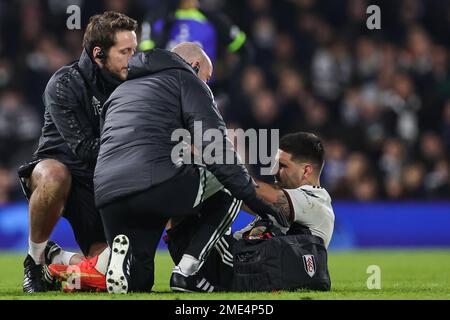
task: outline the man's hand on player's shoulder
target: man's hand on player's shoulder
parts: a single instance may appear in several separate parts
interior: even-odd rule
[[[292,214],[290,205],[287,196],[283,190],[277,186],[257,180],[255,180],[256,184],[256,192],[258,197],[268,203],[276,210],[281,213],[287,222],[292,223]],[[258,214],[245,205],[243,209],[252,214]]]

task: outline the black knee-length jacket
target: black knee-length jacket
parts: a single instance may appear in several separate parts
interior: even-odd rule
[[[94,182],[96,205],[101,207],[119,198],[144,190],[168,180],[181,172],[187,164],[174,163],[172,156],[173,149],[180,142],[171,136],[176,129],[186,129],[197,149],[214,147],[216,160],[220,158],[219,154],[232,159],[233,164],[220,164],[221,161],[207,161],[206,166],[236,198],[245,199],[255,195],[255,187],[253,181],[244,166],[238,159],[232,144],[226,136],[226,126],[216,106],[213,95],[209,87],[198,78],[190,65],[177,55],[164,50],[155,49],[149,52],[138,54],[130,60],[130,70],[128,80],[119,86],[111,95],[103,107],[104,122],[102,126],[100,150],[95,170]],[[222,141],[207,141],[207,139],[194,139],[197,135],[201,137],[207,129],[215,129],[214,134],[220,134]]]

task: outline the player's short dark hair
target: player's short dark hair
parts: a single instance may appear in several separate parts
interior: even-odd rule
[[[111,11],[107,11],[102,14],[95,15],[90,18],[84,34],[83,43],[83,47],[88,50],[88,53],[91,54],[94,47],[98,46],[106,53],[111,47],[115,45],[116,37],[116,32],[121,31],[136,31],[138,25],[137,21],[121,13]]]
[[[280,149],[286,152],[291,154],[294,161],[310,161],[314,165],[320,170],[322,169],[324,162],[324,157],[325,153],[323,145],[319,137],[312,133],[304,132],[297,132],[283,136],[280,141]]]

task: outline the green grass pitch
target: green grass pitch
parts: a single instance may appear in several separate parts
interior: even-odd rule
[[[22,289],[23,270],[22,265],[24,255],[15,253],[0,253],[0,299],[63,299],[67,300],[76,299],[142,299],[153,300],[164,299],[225,300],[229,299],[240,300],[264,300],[279,299],[283,300],[298,299],[439,299],[450,300],[450,250],[401,250],[380,251],[350,251],[346,252],[334,251],[329,252],[329,268],[332,281],[332,292],[314,292],[308,291],[286,292],[256,293],[220,293],[210,294],[206,293],[196,294],[185,293],[177,294],[170,291],[168,282],[173,264],[167,252],[162,251],[157,254],[155,265],[156,265],[154,292],[147,294],[134,294],[115,296],[104,293],[73,293],[53,292],[38,294],[23,294]],[[367,280],[371,274],[366,273],[369,265],[376,265],[380,267],[381,273],[381,290],[367,288]]]

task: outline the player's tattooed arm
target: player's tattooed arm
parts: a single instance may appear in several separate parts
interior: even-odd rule
[[[293,214],[292,210],[288,196],[282,189],[278,189],[278,195],[277,200],[272,204],[286,217],[287,221],[292,222],[293,220]]]
[[[270,184],[257,180],[256,181],[257,184],[256,189],[257,195],[269,203],[281,212],[284,213],[283,214],[289,222],[292,222],[293,213],[288,196],[282,189],[275,185]],[[243,209],[250,213],[255,214],[247,207],[245,205]]]
[[[256,192],[258,196],[270,204],[274,205],[274,204],[277,200],[280,192],[281,194],[282,192],[277,186],[273,185],[257,180],[255,180],[256,184]],[[244,204],[243,209],[244,210],[254,215],[256,215],[256,213],[254,212]]]

